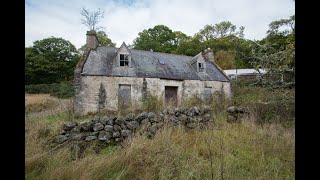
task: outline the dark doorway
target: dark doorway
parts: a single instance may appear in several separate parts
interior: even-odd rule
[[[172,106],[177,107],[178,103],[177,94],[178,87],[172,86],[165,86],[165,102],[166,106]]]
[[[119,86],[118,97],[118,104],[119,110],[126,109],[130,107],[131,105],[131,85],[124,85],[120,84]]]

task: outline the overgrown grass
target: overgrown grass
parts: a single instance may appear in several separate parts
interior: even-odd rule
[[[280,123],[287,126],[294,126],[295,120],[295,89],[268,89],[257,86],[251,86],[240,84],[242,83],[235,82],[232,86],[233,92],[232,101],[230,105],[239,105],[248,107],[257,117],[256,121],[262,124],[269,123]]]
[[[283,126],[283,123],[279,123],[275,120],[285,118],[294,123],[294,91],[268,91],[259,87],[241,87],[233,86],[233,98],[226,99],[218,95],[214,97],[211,106],[214,119],[213,127],[201,131],[197,130],[187,130],[178,128],[166,127],[157,132],[153,139],[149,139],[145,136],[137,134],[120,146],[112,146],[104,147],[97,153],[96,149],[99,143],[93,143],[87,147],[84,158],[74,160],[71,149],[72,142],[57,150],[53,150],[45,143],[59,132],[63,123],[70,121],[70,116],[67,112],[44,118],[33,119],[26,122],[25,175],[26,179],[159,179],[295,179],[295,131],[294,126]],[[226,122],[227,114],[225,110],[230,105],[240,105],[249,107],[252,113],[244,117],[243,122],[232,124]],[[266,103],[271,110],[259,111],[257,104]],[[256,123],[267,116],[271,120],[262,126]],[[280,101],[274,104],[269,102],[276,101],[283,98],[284,107],[280,107]],[[73,120],[80,121],[94,117],[88,116]],[[191,99],[189,105],[195,105]],[[152,100],[151,104],[158,101]]]
[[[93,145],[86,150],[86,157],[72,161],[70,147],[67,146],[57,151],[50,152],[43,144],[44,140],[48,139],[57,132],[62,124],[68,120],[63,114],[59,116],[53,117],[48,122],[41,119],[36,120],[32,123],[25,123],[29,129],[26,135],[26,179],[209,179],[213,176],[214,179],[235,179],[294,179],[295,165],[294,150],[295,140],[294,129],[290,128],[285,128],[279,125],[267,125],[262,128],[253,123],[252,115],[240,124],[226,124],[224,115],[217,116],[217,122],[213,128],[200,131],[186,131],[183,129],[167,127],[157,132],[156,136],[152,139],[137,134],[133,139],[127,141],[123,147],[117,146],[110,146],[101,150],[99,154],[95,153]],[[44,128],[51,128],[50,133],[44,136],[39,136],[39,130]]]
[[[25,111],[26,113],[33,112],[39,112],[53,107],[57,105],[57,102],[50,97],[50,95],[46,94],[26,94],[25,97]]]

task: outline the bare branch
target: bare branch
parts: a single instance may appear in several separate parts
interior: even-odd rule
[[[97,25],[104,16],[104,11],[102,11],[99,7],[98,11],[92,12],[84,8],[83,8],[80,14],[83,16],[83,19],[81,19],[82,23],[83,24],[87,26],[90,30],[101,29],[101,26],[97,27]]]

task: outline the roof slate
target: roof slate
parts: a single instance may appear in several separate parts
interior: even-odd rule
[[[131,55],[132,67],[119,67],[117,61],[116,57],[118,48],[103,46],[104,47],[99,47],[95,50],[91,50],[89,54],[86,62],[83,68],[82,75],[110,76],[131,77],[160,78],[178,80],[200,80],[223,81],[229,81],[229,79],[213,64],[207,61],[206,62],[206,72],[197,73],[197,70],[192,67],[191,64],[196,59],[191,56],[178,55],[148,51],[130,49]],[[160,61],[164,63],[165,64],[161,64]]]

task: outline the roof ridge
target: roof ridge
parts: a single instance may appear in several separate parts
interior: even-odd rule
[[[193,57],[195,56],[190,56],[179,54],[174,54],[161,52],[157,52],[144,50],[137,49],[131,48],[133,49],[127,48],[131,51],[132,50],[136,51],[140,51],[153,53],[164,54],[173,55],[180,56]],[[102,47],[106,47],[111,48],[120,49],[120,46],[119,48],[110,46],[99,46]]]
[[[130,50],[140,51],[153,53],[164,54],[173,55],[180,56],[193,57],[195,56],[190,56],[179,54],[175,54],[160,52],[151,51],[143,50],[136,49],[132,49]]]

